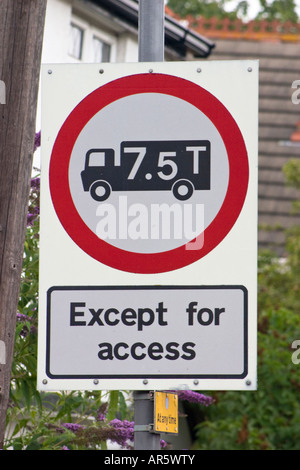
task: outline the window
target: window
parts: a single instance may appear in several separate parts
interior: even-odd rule
[[[97,64],[110,62],[115,60],[116,50],[116,36],[115,36],[108,32],[103,30],[102,27],[96,25],[96,21],[90,22],[76,15],[72,15],[72,18],[69,29],[68,60],[70,62],[99,63]]]
[[[73,23],[71,23],[70,27],[69,48],[68,53],[73,57],[79,60],[81,60],[82,56],[83,42],[83,37],[84,33],[83,29],[79,27],[79,26]]]
[[[93,62],[98,63],[105,62],[109,62],[110,60],[111,47],[110,44],[106,43],[97,37],[93,35]]]

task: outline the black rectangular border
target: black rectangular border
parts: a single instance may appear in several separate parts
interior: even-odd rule
[[[47,294],[47,309],[46,344],[46,375],[52,379],[141,379],[167,379],[175,379],[179,378],[194,379],[242,379],[246,377],[248,373],[248,291],[244,285],[222,285],[178,286],[162,286],[164,285],[154,286],[141,285],[135,286],[113,286],[54,286],[48,289]],[[50,338],[51,334],[50,329],[51,303],[51,295],[53,291],[92,290],[109,290],[113,291],[118,290],[146,290],[152,290],[214,290],[218,289],[221,290],[242,290],[244,294],[244,371],[240,374],[206,374],[204,375],[198,374],[135,374],[101,375],[97,374],[91,375],[55,375],[50,372]]]

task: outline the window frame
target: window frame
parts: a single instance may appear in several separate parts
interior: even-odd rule
[[[74,59],[80,61],[82,60],[84,43],[85,41],[85,29],[80,25],[78,23],[71,20],[69,27],[68,46],[68,55]],[[71,51],[71,49],[75,50],[77,48],[73,43],[73,35],[72,33],[75,29],[81,33],[80,40],[80,42],[78,54]]]
[[[115,62],[116,58],[117,37],[107,32],[103,31],[98,27],[96,25],[84,20],[76,15],[72,14],[70,21],[70,29],[72,25],[83,31],[82,32],[82,37],[81,58],[79,59],[73,56],[68,52],[68,56],[72,62],[83,63],[98,63],[100,62],[95,62],[94,57],[93,42],[94,38],[100,41],[106,45],[110,48],[110,56],[109,61],[101,62],[102,63]]]

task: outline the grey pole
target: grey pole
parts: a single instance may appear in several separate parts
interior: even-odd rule
[[[139,38],[138,36],[139,44],[139,62],[145,62],[164,61],[164,0],[139,0]]]
[[[153,423],[154,413],[154,409],[153,392],[148,392],[136,391],[134,394],[134,422],[135,420],[134,429],[134,450],[160,450],[160,434],[158,434],[151,432],[151,426]]]
[[[139,0],[139,33],[138,37],[139,45],[139,62],[158,62],[164,60],[164,0]],[[149,392],[134,391],[134,419],[135,423],[134,434],[134,450],[160,450],[160,434],[151,433],[150,425],[153,424],[154,414],[154,408],[153,393]]]

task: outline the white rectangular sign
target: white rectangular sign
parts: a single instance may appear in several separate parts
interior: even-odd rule
[[[107,64],[100,69],[96,64],[50,65],[42,66],[42,145],[38,388],[42,390],[105,389],[157,390],[170,389],[256,389],[256,312],[258,65],[257,61],[205,61],[201,62],[167,63]]]
[[[144,287],[113,286],[109,287],[53,287],[48,293],[47,325],[47,374],[53,378],[96,378],[100,380],[110,378],[138,378],[145,379],[159,377],[186,379],[192,375],[194,379],[205,378],[244,378],[247,374],[247,291],[243,286],[175,287]]]

